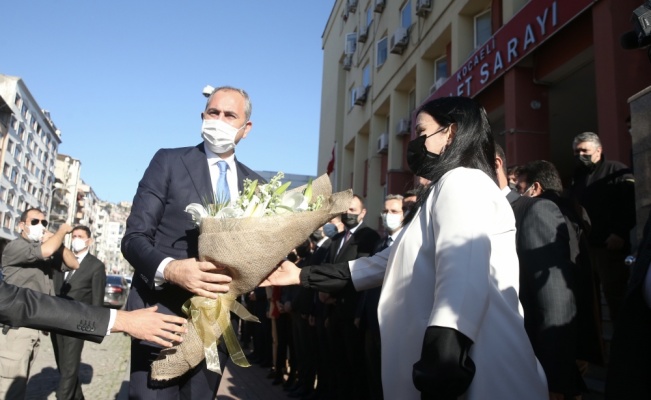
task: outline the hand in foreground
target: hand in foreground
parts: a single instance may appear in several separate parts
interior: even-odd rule
[[[280,264],[280,266],[273,271],[260,285],[261,287],[272,286],[283,286],[296,285],[300,284],[300,270],[293,262],[285,261]]]
[[[172,347],[174,342],[182,342],[181,333],[186,333],[187,329],[184,325],[187,321],[181,317],[157,313],[157,305],[153,307],[131,311],[126,311],[118,310],[114,325],[111,329],[111,332],[124,332],[135,338],[144,340],[158,344],[167,347]]]
[[[228,271],[222,266],[217,266],[211,262],[201,261],[194,259],[186,259],[182,260],[175,260],[169,263],[165,269],[164,274],[165,281],[171,282],[197,295],[213,299],[217,298],[218,293],[226,293],[229,289],[228,284],[232,279],[230,276],[223,274]]]

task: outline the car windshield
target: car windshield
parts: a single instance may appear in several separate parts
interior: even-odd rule
[[[110,275],[108,276],[107,277],[107,282],[108,284],[117,285],[121,285],[122,283],[122,277],[118,275]]]

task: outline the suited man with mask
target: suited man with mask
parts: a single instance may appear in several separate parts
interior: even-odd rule
[[[243,179],[264,181],[261,177],[236,159],[235,147],[251,130],[251,103],[245,90],[230,87],[218,87],[212,93],[201,116],[202,122],[201,135],[204,141],[196,146],[161,150],[155,154],[138,186],[122,243],[122,253],[135,270],[132,286],[126,308],[131,311],[158,304],[159,312],[182,316],[182,306],[193,294],[215,299],[218,293],[227,292],[231,277],[222,274],[223,270],[211,263],[198,260],[198,230],[190,215],[184,211],[188,204],[195,203],[234,201],[243,187]],[[160,348],[142,340],[132,340],[131,356],[130,397],[143,399],[192,397],[197,398],[214,398],[222,376],[207,369],[205,361],[174,382],[151,382],[149,378],[151,362],[159,355]],[[225,363],[227,354],[220,350],[220,357]]]
[[[106,281],[105,264],[89,252],[89,247],[92,243],[91,233],[89,228],[85,226],[76,226],[72,231],[72,237],[71,248],[79,264],[79,269],[75,271],[55,271],[53,275],[53,284],[56,296],[79,301],[96,306],[102,306],[103,304]],[[51,338],[58,369],[60,373],[60,379],[56,394],[58,400],[79,400],[84,398],[80,382],[78,377],[84,341],[80,339],[58,334],[52,334]]]
[[[367,391],[363,346],[363,338],[359,329],[355,324],[355,318],[358,307],[359,294],[351,284],[343,289],[331,294],[333,305],[329,318],[329,326],[333,355],[338,367],[336,371],[337,398],[342,399],[352,398],[359,399],[365,398]],[[373,254],[375,246],[380,237],[377,232],[363,223],[366,212],[363,199],[357,195],[353,195],[348,211],[342,215],[341,219],[345,227],[344,231],[339,233],[332,238],[332,243],[326,262],[332,264],[353,260]]]

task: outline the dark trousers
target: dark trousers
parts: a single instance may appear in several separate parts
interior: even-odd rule
[[[276,354],[275,369],[279,377],[281,377],[290,358],[294,356],[291,350],[291,316],[287,313],[280,313],[276,320],[277,350]],[[295,372],[293,366],[291,369],[293,375]]]
[[[84,399],[79,378],[79,372],[84,341],[82,339],[78,339],[58,334],[51,334],[51,339],[57,365],[60,375],[59,385],[56,391],[56,398],[59,400],[80,400]]]
[[[131,370],[129,386],[129,399],[134,400],[182,400],[215,399],[222,375],[208,370],[205,360],[177,380],[169,382],[151,381],[150,376],[151,364],[158,355],[160,348],[143,344],[140,340],[133,339],[131,346]],[[228,358],[227,354],[223,349],[223,345],[219,345],[218,349],[220,364],[222,371],[225,369]]]
[[[375,400],[383,400],[383,392],[381,374],[381,343],[379,331],[368,329],[365,334],[365,349],[367,373],[367,379],[369,387],[369,398]]]
[[[304,391],[312,391],[314,387],[316,371],[315,347],[314,343],[316,334],[314,328],[309,326],[309,322],[307,316],[303,316],[297,313],[293,313],[292,324],[293,322],[293,331],[294,347],[296,351],[298,368],[298,382]]]
[[[331,334],[331,349],[333,353],[335,366],[336,388],[337,399],[347,399],[364,400],[368,398],[368,390],[365,369],[363,338],[360,331],[354,324],[353,318],[343,318],[331,317],[329,320],[329,327]]]
[[[611,320],[615,321],[624,298],[626,292],[629,275],[629,268],[624,264],[624,260],[627,255],[625,251],[613,251],[603,248],[591,247],[590,250],[591,261],[596,270],[610,314]]]

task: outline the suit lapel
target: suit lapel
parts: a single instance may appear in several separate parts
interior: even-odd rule
[[[203,146],[202,142],[186,154],[181,157],[183,163],[190,179],[200,199],[203,201],[213,202],[214,192],[212,188],[211,180],[205,152]]]

